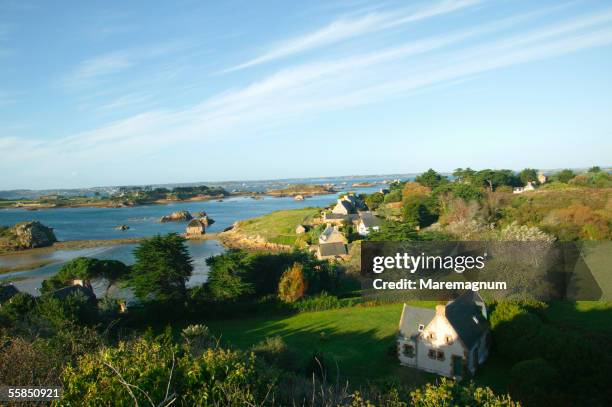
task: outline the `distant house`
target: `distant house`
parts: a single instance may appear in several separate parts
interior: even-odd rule
[[[372,231],[379,231],[382,224],[382,221],[371,212],[367,211],[359,212],[359,218],[357,222],[357,226],[358,232],[361,236],[366,236]]]
[[[343,234],[339,231],[337,226],[328,225],[319,237],[319,244],[325,244],[341,242],[346,245],[347,241]]]
[[[330,224],[338,225],[342,225],[344,222],[349,220],[350,219],[350,215],[346,215],[334,213],[324,212],[322,218],[323,222]]]
[[[524,193],[522,192],[532,191],[536,189],[535,183],[531,182],[533,181],[528,181],[526,186],[522,187],[517,187],[513,189],[513,193],[515,194]]]
[[[204,235],[206,226],[204,222],[202,220],[198,219],[192,219],[188,224],[186,228],[186,233],[187,237],[196,237]]]
[[[72,285],[53,291],[50,295],[52,297],[60,300],[64,300],[68,297],[72,295],[77,295],[81,294],[90,301],[96,301],[96,297],[92,289],[85,287],[81,285]]]
[[[332,259],[342,259],[348,255],[347,247],[345,243],[341,242],[333,242],[329,243],[319,244],[317,248],[317,257],[319,260]]]
[[[304,234],[308,229],[306,225],[303,225],[301,224],[296,227],[295,232],[297,234]]]
[[[380,188],[378,192],[384,195],[388,194],[390,191],[391,190],[384,188]]]
[[[470,374],[474,374],[480,364],[484,363],[488,356],[490,343],[490,333],[486,305],[478,293],[470,291],[444,305],[437,305],[435,310],[411,306],[404,304],[400,320],[397,341],[398,356],[401,364],[459,380]]]
[[[303,195],[299,195],[299,194],[295,196],[294,199],[294,200],[299,201],[303,201],[305,199]]]
[[[0,307],[5,303],[11,300],[12,296],[13,297],[20,292],[19,291],[13,284],[4,284],[0,285]]]
[[[345,215],[345,216],[355,212],[355,206],[348,200],[342,199],[338,199],[336,204],[332,211],[333,214]]]
[[[548,178],[544,173],[539,173],[538,176],[538,182],[541,184],[543,184],[547,182]]]
[[[322,259],[337,259],[342,258],[348,255],[347,244],[347,240],[341,232],[340,233],[337,226],[333,226],[328,224],[326,228],[319,237],[319,244],[317,248],[317,258]]]

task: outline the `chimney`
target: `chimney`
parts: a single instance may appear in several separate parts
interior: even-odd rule
[[[436,315],[439,316],[445,317],[445,310],[446,306],[441,304],[437,304],[435,309]]]

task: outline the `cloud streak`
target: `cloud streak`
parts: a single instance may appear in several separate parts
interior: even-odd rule
[[[376,12],[358,17],[337,19],[324,27],[309,33],[286,40],[259,56],[227,69],[223,72],[233,72],[318,48],[328,46],[336,43],[368,34],[393,28],[409,23],[453,12],[478,4],[481,0],[446,0],[409,12]]]

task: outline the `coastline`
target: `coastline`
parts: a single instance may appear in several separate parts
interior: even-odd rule
[[[221,200],[236,197],[250,197],[257,199],[264,197],[282,198],[283,197],[294,197],[297,195],[312,196],[336,194],[339,191],[315,191],[282,192],[273,190],[266,192],[259,193],[247,192],[239,192],[231,193],[226,196],[196,196],[191,198],[179,200],[164,199],[142,202],[135,202],[128,204],[122,204],[106,200],[98,202],[77,202],[59,205],[51,203],[42,203],[34,201],[27,203],[0,206],[0,210],[7,209],[21,209],[27,211],[36,211],[42,209],[93,208],[111,208],[111,209],[152,205],[167,205],[176,203],[199,202],[206,201]]]

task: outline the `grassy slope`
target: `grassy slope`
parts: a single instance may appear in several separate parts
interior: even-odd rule
[[[254,218],[239,222],[238,230],[249,236],[260,236],[272,243],[276,243],[292,245],[302,241],[304,237],[296,235],[295,230],[298,225],[302,223],[307,223],[320,212],[320,208],[304,208],[302,209],[276,211],[260,217]]]
[[[213,321],[207,322],[214,334],[220,335],[223,342],[230,345],[245,349],[267,337],[281,335],[289,346],[300,352],[305,360],[312,355],[315,350],[322,352],[329,358],[328,364],[331,368],[331,374],[336,375],[335,364],[337,363],[341,376],[347,378],[354,383],[363,383],[378,379],[391,378],[398,379],[407,384],[419,384],[425,381],[432,380],[435,376],[399,366],[395,357],[389,355],[388,349],[393,345],[402,307],[401,303],[374,307],[357,307],[317,312],[302,313],[288,317],[262,317],[240,320]],[[566,303],[552,303],[546,315],[552,321],[569,327],[597,331],[612,331],[612,303],[598,302],[581,302],[576,304]],[[501,392],[506,391],[507,372],[510,367],[502,358],[493,355],[481,369],[475,378],[478,383],[490,386]],[[433,307],[436,303],[430,302],[420,305]]]

